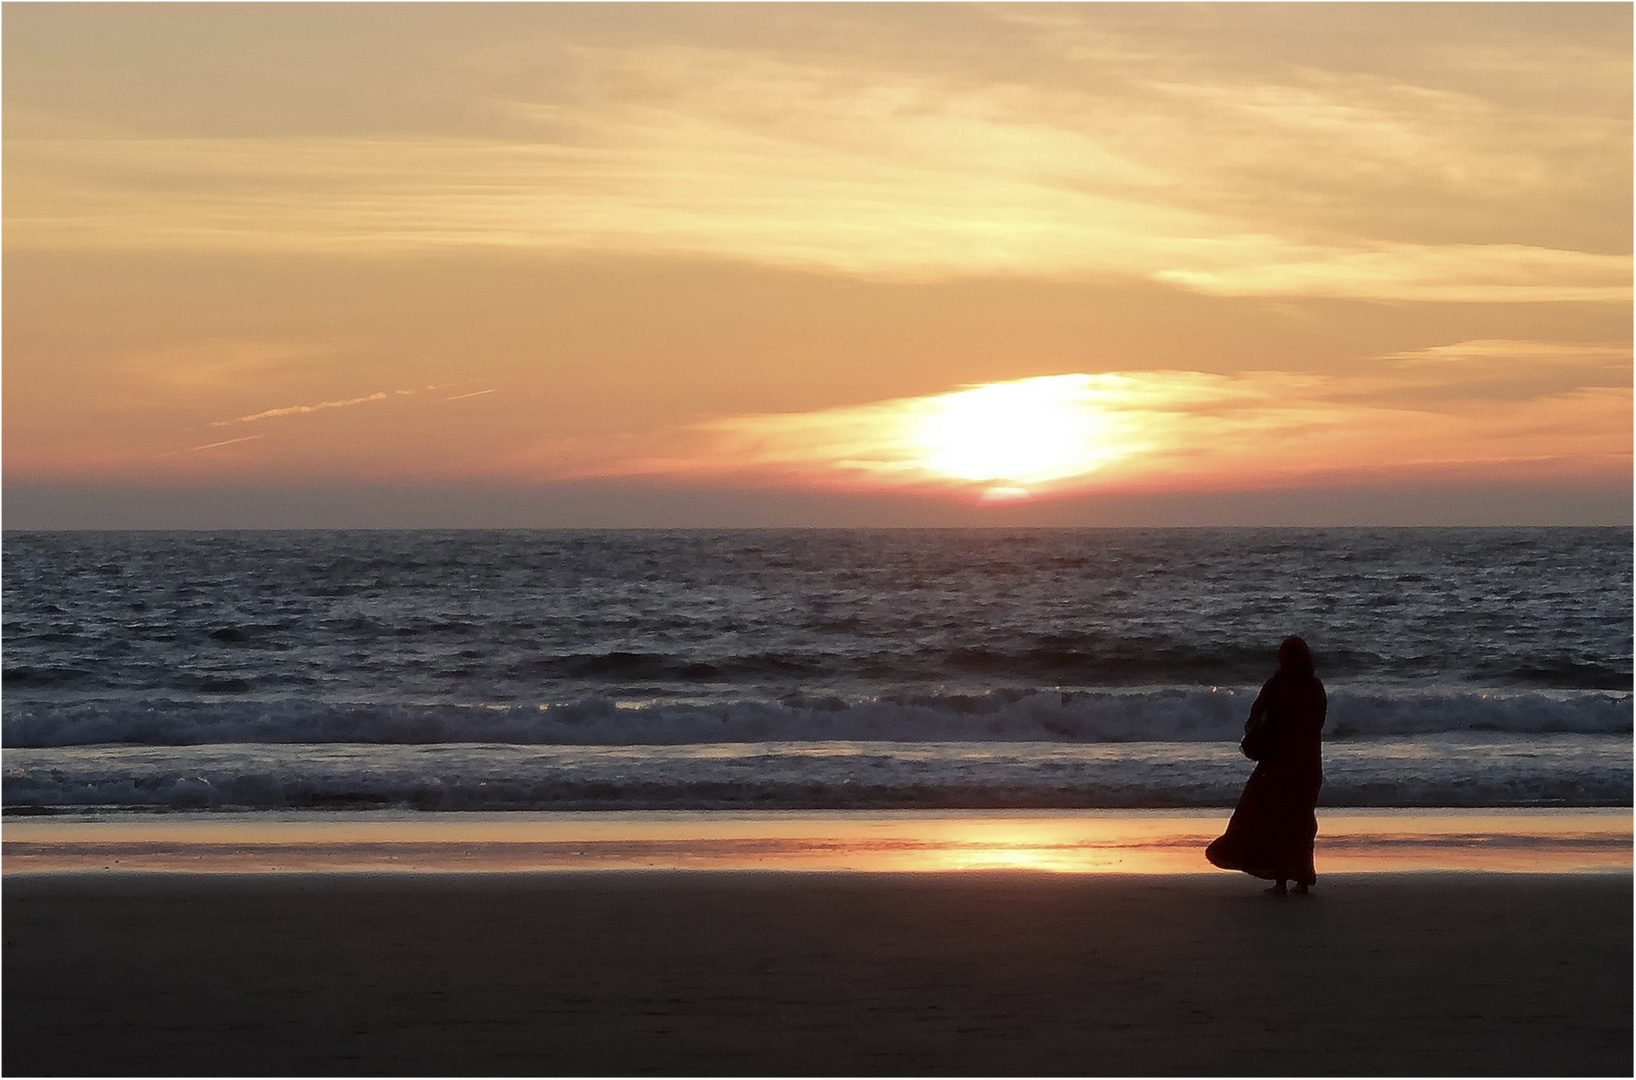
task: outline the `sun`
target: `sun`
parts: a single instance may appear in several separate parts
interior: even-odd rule
[[[921,400],[910,422],[909,438],[916,467],[941,478],[989,486],[983,501],[1002,502],[1029,498],[1031,487],[1090,473],[1118,454],[1104,412],[1098,407],[1089,377],[1082,375],[1062,375],[989,384]]]

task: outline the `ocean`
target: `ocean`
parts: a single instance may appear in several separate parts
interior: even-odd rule
[[[1251,767],[1236,746],[1249,706],[1285,635],[1305,637],[1330,694],[1322,805],[1337,807],[1606,807],[1632,804],[1632,531],[1628,528],[1447,528],[1435,529],[978,529],[647,531],[6,532],[3,550],[3,803],[8,814],[123,811],[922,809],[1231,807]]]

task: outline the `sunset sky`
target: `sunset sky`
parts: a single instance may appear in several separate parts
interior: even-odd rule
[[[1623,523],[1631,521],[1631,6],[1623,4],[1135,5],[8,5],[4,17],[4,525],[26,527]]]

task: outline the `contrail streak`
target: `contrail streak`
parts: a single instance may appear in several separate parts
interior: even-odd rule
[[[199,451],[227,445],[260,439],[266,436],[258,434],[206,444],[189,448],[189,452]]]
[[[473,397],[480,396],[497,392],[497,389],[490,389],[479,391],[455,396],[442,399],[444,402],[460,400]]]
[[[309,413],[316,411],[384,400],[389,396],[384,392],[379,392],[374,394],[353,399],[321,402],[313,405],[300,405],[277,408],[227,421],[213,422],[212,426],[228,426],[235,423],[243,423],[289,415]]]

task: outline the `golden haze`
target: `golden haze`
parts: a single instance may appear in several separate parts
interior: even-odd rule
[[[5,9],[5,479],[13,492],[104,484],[160,489],[390,483],[526,489],[627,479],[765,490],[899,492],[982,505],[1133,491],[1247,491],[1306,485],[1530,484],[1603,490],[1627,513],[1631,469],[1630,10],[1617,5],[557,6],[12,6]]]

